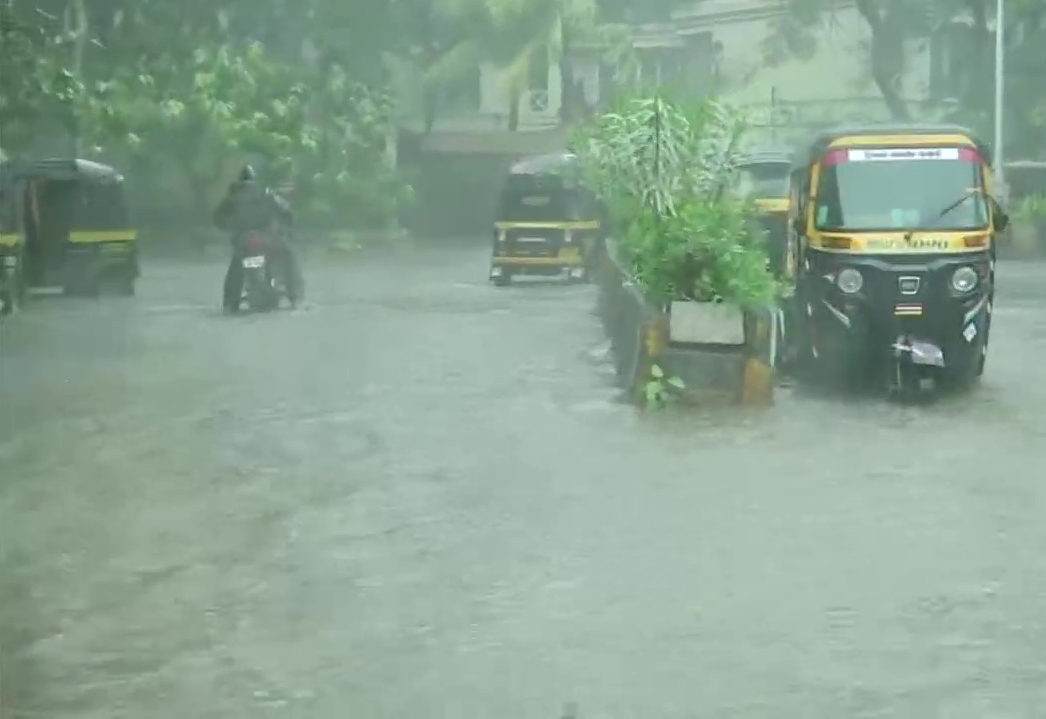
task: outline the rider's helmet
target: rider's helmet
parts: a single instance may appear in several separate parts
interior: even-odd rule
[[[245,164],[240,173],[239,180],[240,183],[253,183],[256,179],[256,174],[254,168],[249,164]]]

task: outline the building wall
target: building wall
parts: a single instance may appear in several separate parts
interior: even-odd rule
[[[853,3],[841,2],[832,11],[825,13],[812,33],[816,38],[810,58],[792,58],[770,68],[766,65],[764,46],[782,15],[781,2],[761,0],[704,0],[687,10],[675,14],[674,21],[681,35],[711,34],[716,53],[718,95],[726,102],[744,108],[753,127],[747,138],[754,144],[785,144],[808,135],[815,128],[845,122],[864,122],[889,120],[888,111],[870,73],[870,30]],[[909,65],[902,79],[902,92],[917,118],[932,119],[936,111],[931,102],[931,54],[927,42],[918,42],[909,48]]]
[[[478,107],[464,102],[445,104],[437,115],[433,128],[433,133],[482,132],[500,132],[508,129],[511,96],[509,78],[505,70],[490,63],[484,63],[479,74]],[[561,82],[559,65],[554,63],[548,69],[547,90],[525,90],[520,97],[519,110],[519,131],[546,129],[559,123],[561,100]],[[574,79],[582,84],[586,102],[594,106],[599,102],[600,88],[599,58],[593,52],[574,59]],[[423,127],[420,103],[413,103],[401,103],[405,116],[401,118],[400,126],[419,133]]]
[[[806,60],[790,59],[775,67],[765,67],[763,47],[781,13],[781,3],[752,0],[704,0],[690,10],[676,13],[675,21],[684,34],[711,31],[719,50],[718,59],[724,99],[733,103],[744,104],[770,102],[772,94],[777,100],[794,101],[839,100],[844,98],[880,97],[869,73],[869,44],[871,36],[866,23],[852,3],[840,3],[835,10],[825,13],[814,33],[817,39],[812,57]],[[929,54],[926,48],[913,45],[910,66],[903,80],[904,96],[914,100],[924,99],[929,91]]]
[[[699,0],[693,7],[674,13],[671,24],[658,27],[658,32],[676,36],[666,43],[681,47],[671,64],[678,66],[683,84],[699,95],[713,90],[731,104],[749,106],[795,103],[805,104],[825,102],[834,107],[853,100],[857,114],[875,113],[882,99],[869,73],[869,28],[852,3],[842,1],[824,15],[815,31],[817,39],[812,57],[805,60],[792,58],[772,68],[765,65],[763,46],[783,12],[781,0]],[[488,62],[480,69],[479,107],[461,105],[442,108],[433,129],[437,132],[479,132],[505,130],[508,126],[510,95],[506,71]],[[547,92],[524,91],[520,101],[519,130],[546,128],[559,122],[561,92],[559,68],[553,63],[548,69]],[[931,54],[925,42],[910,47],[908,69],[903,80],[903,95],[917,104],[930,96]],[[594,106],[600,101],[599,60],[594,56],[575,59],[575,75],[583,84],[587,101]],[[663,53],[664,49],[642,47],[639,53]],[[641,37],[648,26],[636,29]],[[406,123],[413,130],[417,121]]]

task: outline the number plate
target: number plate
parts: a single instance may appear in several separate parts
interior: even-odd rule
[[[565,248],[561,249],[559,253],[559,257],[563,259],[578,259],[580,256],[579,248],[572,247],[570,248]]]
[[[17,265],[17,257],[13,256],[7,256],[3,258],[3,265],[8,268],[15,268]]]
[[[265,266],[265,256],[253,256],[251,257],[245,257],[242,262],[243,268],[260,268]]]
[[[543,238],[539,237],[518,237],[517,242],[522,243],[533,244],[540,243],[544,243],[547,241]]]

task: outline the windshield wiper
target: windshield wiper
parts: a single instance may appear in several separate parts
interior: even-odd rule
[[[972,197],[977,196],[983,196],[983,191],[978,189],[966,193],[961,197],[944,208],[933,218],[933,224],[935,224],[959,207]],[[910,242],[916,230],[910,230],[904,234],[903,238],[906,243]]]

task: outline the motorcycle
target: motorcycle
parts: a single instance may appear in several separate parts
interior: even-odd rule
[[[284,263],[273,261],[268,243],[262,233],[252,232],[245,237],[242,262],[244,281],[243,299],[251,312],[269,312],[278,308],[282,298],[288,297]]]

